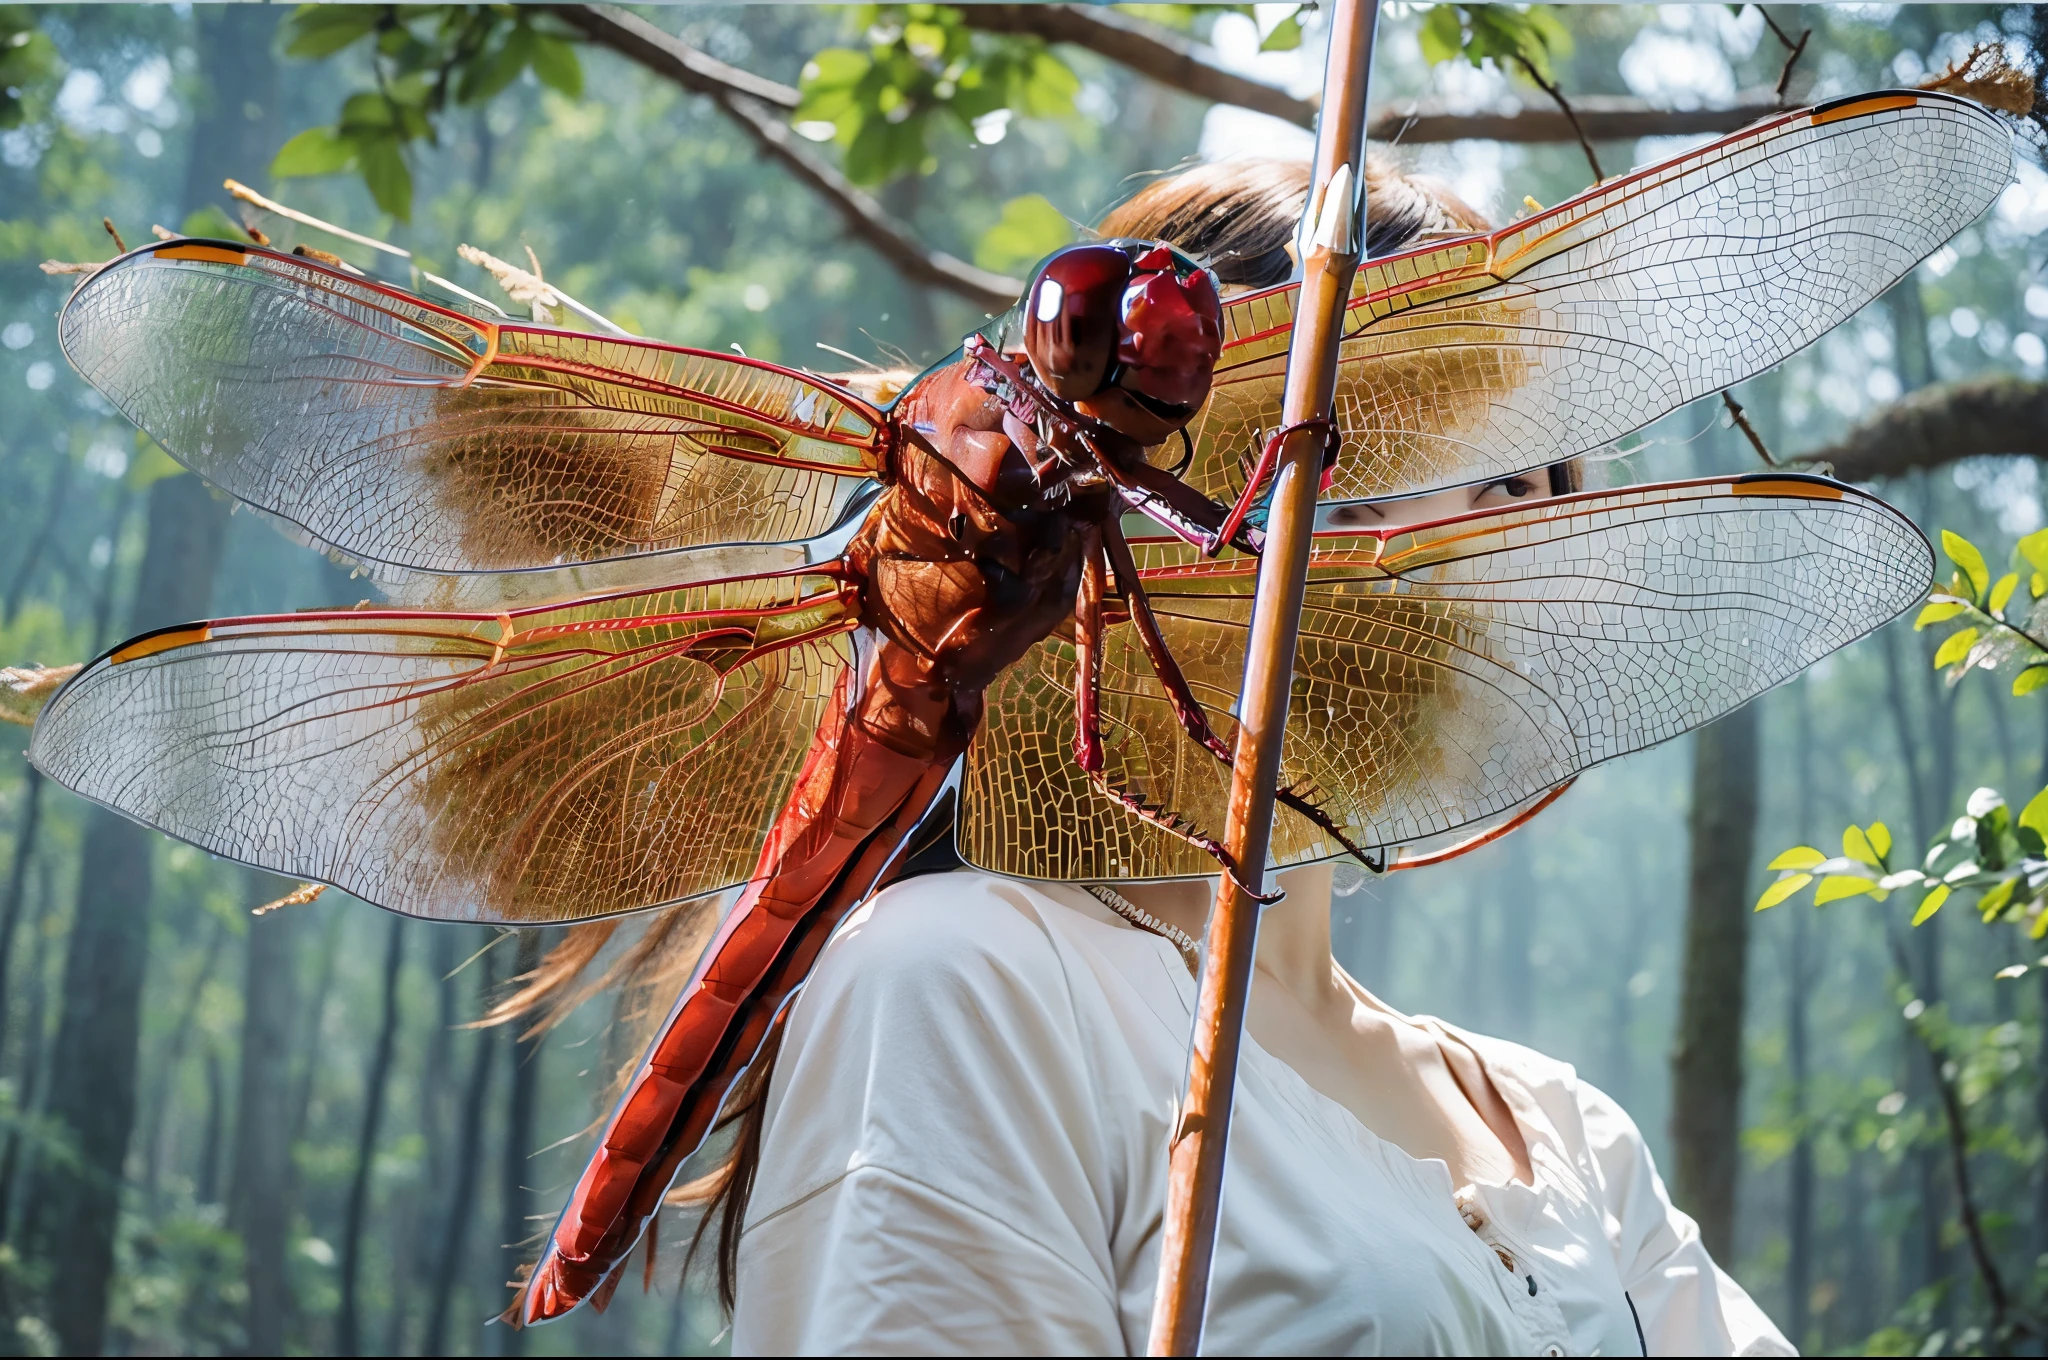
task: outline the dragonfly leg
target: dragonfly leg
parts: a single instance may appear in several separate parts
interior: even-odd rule
[[[1103,557],[1103,529],[1092,527],[1085,531],[1082,553],[1082,569],[1075,610],[1076,680],[1076,728],[1073,753],[1080,767],[1091,775],[1103,769],[1104,759],[1099,722],[1100,681],[1103,634],[1103,599],[1105,592],[1105,563]]]
[[[1230,747],[1217,736],[1199,699],[1194,695],[1159,628],[1128,545],[1113,519],[1102,527],[1104,545],[1118,585],[1122,589],[1139,641],[1177,716],[1188,736],[1227,766],[1234,760]],[[1279,801],[1333,837],[1351,855],[1376,873],[1384,867],[1353,841],[1328,813],[1296,790],[1281,787],[1275,794]],[[1099,647],[1095,664],[1099,671]]]
[[[1076,609],[1076,720],[1075,755],[1077,763],[1097,790],[1145,821],[1203,850],[1217,860],[1223,871],[1245,894],[1266,905],[1279,901],[1283,893],[1257,893],[1239,875],[1235,861],[1219,841],[1196,828],[1190,821],[1146,801],[1141,795],[1109,779],[1099,724],[1101,663],[1103,632],[1102,602],[1105,582],[1101,537],[1087,544]]]

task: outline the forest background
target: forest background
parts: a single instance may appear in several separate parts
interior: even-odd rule
[[[152,226],[232,233],[226,176],[412,249],[430,268],[496,297],[458,242],[519,262],[638,333],[826,370],[937,359],[1002,299],[1013,278],[1155,173],[1197,157],[1306,153],[1322,34],[1313,8],[1132,6],[301,9],[182,5],[0,8],[0,663],[80,661],[127,633],[191,617],[356,601],[363,584],[181,476],[64,365],[52,323],[72,280],[37,265],[110,256],[103,215],[134,245]],[[1574,1064],[1632,1111],[1718,1255],[1799,1344],[1826,1352],[2038,1352],[2048,1238],[2048,1083],[2041,1062],[2048,975],[2028,922],[1986,928],[1959,906],[1912,926],[1914,893],[1752,910],[1779,849],[1883,818],[1912,863],[1984,784],[2023,804],[2048,778],[2048,695],[2013,695],[2000,676],[1935,672],[1936,637],[1903,620],[1699,736],[1591,773],[1531,829],[1448,867],[1371,882],[1338,905],[1339,956],[1393,1004],[1529,1043]],[[525,1334],[486,1324],[574,1176],[612,1064],[603,998],[541,1040],[466,1026],[541,956],[547,934],[402,922],[335,894],[252,917],[293,886],[128,827],[32,776],[20,727],[0,729],[0,1346],[30,1353],[693,1353],[721,1349],[725,1323],[701,1278],[677,1279],[688,1222],[670,1223],[650,1292],[635,1278],[607,1311]],[[1987,41],[2033,62],[2040,20],[2031,6],[1438,7],[1388,3],[1375,78],[1375,132],[1499,221],[1779,106],[1916,81]],[[1857,319],[1736,395],[1778,458],[1814,455],[1999,558],[2043,522],[2048,433],[2048,181],[2029,137],[1998,207]],[[1749,468],[1759,457],[1716,400],[1677,413],[1594,469],[1610,485]]]

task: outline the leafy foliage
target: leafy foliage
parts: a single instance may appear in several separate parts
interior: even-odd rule
[[[802,101],[793,118],[800,133],[817,140],[834,140],[843,150],[845,171],[856,183],[879,183],[904,172],[926,173],[937,164],[929,146],[936,129],[948,124],[988,141],[1000,140],[1004,113],[1052,119],[1071,117],[1080,83],[1071,68],[1038,37],[973,33],[957,8],[928,4],[867,6],[855,12],[866,39],[865,48],[830,48],[819,52],[804,66],[800,82]]]
[[[1198,5],[1192,4],[1130,4],[1117,6],[1120,10],[1161,26],[1184,32],[1197,30],[1200,25],[1212,22],[1219,15],[1236,13],[1257,21],[1258,6],[1251,4]],[[1303,36],[1301,16],[1314,8],[1313,3],[1296,6],[1270,29],[1260,44],[1260,51],[1290,51],[1299,47]]]
[[[1429,10],[1420,30],[1420,44],[1424,58],[1432,65],[1462,57],[1476,68],[1492,62],[1506,71],[1518,67],[1546,82],[1553,79],[1553,59],[1567,54],[1571,46],[1570,34],[1552,12],[1542,4],[1519,8],[1501,5],[1439,4]]]
[[[1004,204],[1000,219],[980,238],[974,260],[980,267],[999,272],[1020,273],[1047,255],[1071,242],[1076,234],[1073,224],[1042,194],[1030,194],[1013,198]]]
[[[1946,529],[1941,534],[1944,551],[1956,569],[1946,586],[1936,587],[1914,622],[1915,630],[1960,621],[1962,625],[1944,639],[1934,656],[1934,667],[1947,671],[1952,684],[1975,669],[2016,671],[2011,693],[2024,696],[2048,683],[2048,585],[2048,530],[2039,530],[2020,539],[2012,552],[2013,569],[1993,580],[1984,555],[1972,541]]]
[[[52,42],[38,29],[35,12],[27,6],[0,6],[0,129],[17,126],[31,115],[30,100],[41,99],[62,69]]]
[[[1985,786],[1970,794],[1963,815],[1929,845],[1918,866],[1894,869],[1891,863],[1892,836],[1882,822],[1845,828],[1840,855],[1831,857],[1811,846],[1794,846],[1775,857],[1767,866],[1780,876],[1757,900],[1757,912],[1778,905],[1817,881],[1815,906],[1863,895],[1882,902],[1893,892],[1914,888],[1922,893],[1910,922],[1915,928],[1930,920],[1957,891],[1975,895],[1975,907],[1985,924],[2008,923],[2022,927],[2031,940],[2048,936],[2048,788],[2035,795],[2015,816],[1999,791]]]
[[[485,103],[530,70],[540,83],[573,98],[583,91],[582,69],[568,32],[551,26],[547,15],[516,4],[403,7],[392,5],[305,5],[290,20],[286,54],[303,60],[327,59],[361,42],[368,45],[376,88],[349,95],[335,124],[307,129],[288,141],[274,160],[271,173],[287,179],[357,170],[380,208],[403,221],[411,217],[413,184],[405,153],[412,143],[435,140],[435,119],[450,107]]]

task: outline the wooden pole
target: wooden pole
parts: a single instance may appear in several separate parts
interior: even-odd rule
[[[1224,842],[1246,885],[1263,888],[1324,445],[1321,422],[1331,417],[1342,320],[1364,240],[1364,114],[1379,0],[1335,0],[1312,188],[1299,239],[1304,273],[1298,296],[1282,411],[1282,427],[1293,431],[1283,443],[1257,585]],[[1224,875],[1209,923],[1182,1114],[1172,1144],[1160,1270],[1149,1343],[1149,1354],[1184,1356],[1198,1353],[1205,1314],[1232,1101],[1256,941],[1259,906]]]

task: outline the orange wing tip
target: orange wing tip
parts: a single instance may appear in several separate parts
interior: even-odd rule
[[[1456,844],[1433,852],[1413,856],[1404,851],[1387,866],[1388,872],[1426,867],[1445,862],[1486,846],[1522,827],[1554,803],[1576,783],[1575,777],[1553,788],[1534,803],[1510,819]]]
[[[147,635],[130,642],[112,652],[109,657],[110,664],[117,665],[176,649],[209,641],[211,637],[210,624],[196,627],[168,630]]]
[[[1741,479],[1730,484],[1728,491],[1731,495],[1773,496],[1835,501],[1844,500],[1845,488],[1838,484],[1819,479],[1776,477],[1765,475]]]
[[[152,252],[155,259],[190,260],[239,266],[248,263],[247,252],[224,246],[186,242],[159,247]]]
[[[1892,93],[1852,99],[1815,109],[1810,116],[1813,126],[1822,126],[1830,123],[1892,110],[1914,107],[1921,102],[1916,95],[1905,93]]]

